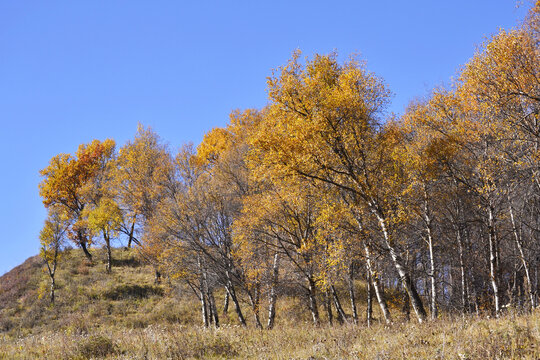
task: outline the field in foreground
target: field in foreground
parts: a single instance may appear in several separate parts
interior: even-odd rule
[[[227,326],[219,329],[204,329],[194,326],[172,325],[153,325],[140,329],[128,329],[121,327],[111,327],[77,335],[66,332],[47,333],[15,339],[6,338],[0,339],[1,359],[85,359],[89,358],[134,359],[243,358],[266,359],[505,359],[538,359],[540,355],[540,316],[536,315],[526,317],[508,317],[498,320],[476,320],[454,321],[444,320],[423,325],[405,324],[388,327],[378,325],[368,328],[349,325],[315,329],[310,325],[289,326],[269,331],[264,331]]]
[[[59,286],[56,307],[50,307],[46,294],[47,277],[38,258],[34,257],[0,278],[0,359],[89,359],[93,358],[128,359],[252,358],[257,359],[513,359],[540,359],[540,311],[527,315],[516,315],[510,310],[501,319],[469,318],[446,318],[420,325],[413,322],[407,323],[397,319],[395,324],[388,326],[378,323],[369,328],[362,324],[313,327],[302,304],[284,297],[280,300],[276,329],[270,331],[254,329],[251,323],[248,328],[239,327],[233,311],[221,316],[222,326],[218,329],[204,329],[200,324],[197,301],[187,289],[166,283],[154,285],[153,270],[137,259],[135,252],[115,249],[115,266],[111,275],[105,274],[102,253],[95,251],[96,261],[92,264],[84,261],[79,252],[74,250],[66,254],[58,275]],[[366,306],[359,300],[359,309],[362,314]],[[217,292],[218,303],[222,304],[222,296]],[[362,284],[358,284],[359,295],[363,291]],[[246,303],[245,315],[250,316]]]

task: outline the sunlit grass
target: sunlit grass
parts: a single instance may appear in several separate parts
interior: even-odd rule
[[[35,261],[27,264],[10,281],[20,281],[15,288],[19,291],[0,294],[4,302],[0,311],[0,359],[77,359],[98,358],[121,359],[188,359],[192,358],[299,359],[533,359],[540,358],[540,312],[527,315],[518,315],[508,312],[500,320],[475,317],[442,318],[422,325],[412,322],[403,322],[399,312],[400,304],[391,303],[395,323],[390,326],[381,325],[377,307],[374,307],[375,325],[368,329],[363,322],[356,326],[351,323],[332,326],[325,324],[318,328],[313,327],[306,306],[299,297],[282,297],[278,303],[278,315],[274,331],[254,329],[248,304],[242,303],[244,312],[249,324],[248,328],[240,327],[232,306],[227,314],[222,313],[223,291],[216,292],[222,326],[218,329],[201,327],[199,304],[189,289],[169,284],[166,278],[161,284],[154,284],[153,268],[137,261],[135,252],[115,248],[114,255],[118,262],[111,275],[106,275],[102,252],[96,251],[94,264],[87,263],[76,249],[68,253],[58,274],[57,305],[51,308],[46,297],[39,299],[39,292],[47,278]],[[365,288],[359,281],[358,285],[358,312],[362,317],[365,312]],[[326,321],[321,307],[322,321]]]
[[[286,325],[270,331],[234,326],[224,326],[219,329],[206,329],[193,325],[163,324],[147,326],[143,328],[128,328],[113,325],[93,330],[84,334],[72,334],[67,331],[40,334],[16,339],[4,336],[0,341],[3,359],[23,359],[27,358],[64,359],[99,357],[115,359],[255,358],[268,359],[333,359],[348,358],[371,359],[537,359],[540,355],[538,347],[540,340],[540,317],[538,313],[530,316],[508,316],[498,320],[490,320],[469,318],[465,320],[442,320],[421,325],[413,324],[398,324],[388,327],[379,324],[369,328],[351,325],[314,328],[310,324]]]

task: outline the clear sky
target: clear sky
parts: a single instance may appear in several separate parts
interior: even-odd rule
[[[39,170],[47,166],[49,159],[60,152],[73,153],[79,144],[96,139],[114,138],[120,146],[134,136],[138,122],[151,127],[175,149],[185,142],[199,143],[204,133],[213,127],[225,125],[231,109],[261,107],[266,104],[266,79],[273,69],[285,64],[295,49],[300,48],[305,55],[338,51],[341,59],[358,52],[368,63],[368,68],[384,78],[394,94],[391,110],[399,114],[412,98],[425,95],[435,86],[449,82],[459,67],[473,55],[476,46],[500,27],[511,28],[523,18],[528,5],[516,8],[516,0],[459,0],[449,1],[421,0],[247,1],[18,1],[0,0],[0,210],[0,275],[39,251],[38,234],[46,215],[38,194]]]

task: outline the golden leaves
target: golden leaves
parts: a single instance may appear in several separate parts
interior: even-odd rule
[[[46,262],[49,272],[54,272],[53,268],[60,259],[61,254],[60,253],[64,244],[66,231],[69,225],[68,218],[61,208],[53,206],[49,208],[49,214],[39,235],[41,245],[40,250],[40,255]]]
[[[113,199],[106,197],[100,199],[98,205],[93,207],[86,207],[83,211],[83,215],[87,220],[88,227],[95,232],[99,234],[99,233],[103,232],[107,234],[107,236],[116,236],[123,219],[123,214],[117,203]]]
[[[148,128],[139,125],[137,133],[134,140],[127,143],[120,150],[114,165],[113,183],[117,191],[117,195],[124,208],[129,212],[130,216],[144,215],[149,216],[161,197],[168,179],[172,170],[172,160],[166,147],[161,141],[158,135]]]

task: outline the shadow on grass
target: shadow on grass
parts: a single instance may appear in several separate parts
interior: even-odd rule
[[[111,300],[117,300],[139,298],[147,298],[154,295],[163,296],[164,292],[162,288],[157,286],[149,285],[140,285],[124,284],[118,286],[103,293],[103,298]]]

